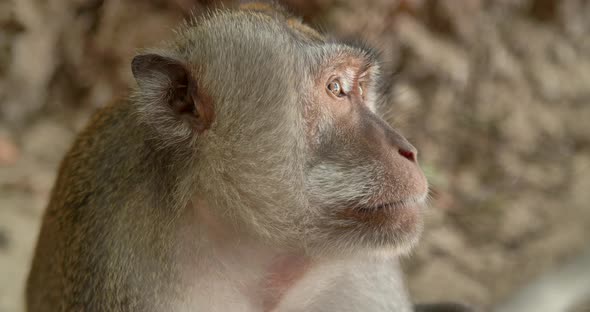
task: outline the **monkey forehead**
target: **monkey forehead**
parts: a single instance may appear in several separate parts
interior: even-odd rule
[[[320,40],[306,40],[304,35],[284,18],[278,15],[274,16],[258,12],[244,11],[220,10],[198,18],[184,25],[177,31],[178,37],[175,41],[175,49],[201,76],[212,96],[216,93],[225,96],[236,96],[245,102],[249,100],[260,102],[274,102],[287,92],[298,93],[309,86],[310,81],[301,77],[315,78],[324,70],[329,70],[329,65],[334,65],[343,60],[357,59],[359,64],[371,64],[372,77],[377,78],[378,60],[375,52],[365,47]]]
[[[297,41],[289,31],[290,27],[285,19],[253,11],[242,11],[220,10],[209,14],[205,17],[196,18],[182,26],[177,32],[180,37],[177,41],[178,49],[188,56],[207,54],[211,57],[226,58],[233,56],[241,62],[263,61],[269,57],[283,56],[285,60],[297,58],[298,53],[284,54],[299,48]]]
[[[353,46],[340,43],[328,43],[320,45],[313,45],[309,48],[307,53],[310,55],[308,63],[311,65],[311,73],[314,75],[318,75],[327,70],[328,71],[340,66],[351,67],[356,67],[360,71],[365,71],[370,69],[374,76],[377,74],[380,66],[379,58],[374,50],[362,47]]]
[[[273,81],[274,86],[287,81],[291,84],[296,84],[296,77],[302,77],[305,61],[304,46],[290,31],[286,20],[256,12],[238,11],[225,11],[213,12],[206,16],[182,26],[177,32],[178,36],[173,43],[173,49],[197,71],[201,74],[214,75],[218,77],[210,76],[208,81],[217,81],[223,78],[226,83],[231,82],[237,84],[248,82],[248,86],[254,83],[253,89],[265,89],[269,81]]]
[[[293,19],[280,14],[271,15],[255,11],[229,10],[219,10],[193,19],[178,30],[181,37],[178,48],[199,63],[198,55],[206,52],[210,53],[205,59],[209,62],[216,59],[235,60],[252,66],[251,71],[261,72],[265,69],[264,64],[272,64],[276,72],[277,67],[284,66],[286,70],[316,70],[330,61],[345,57],[353,57],[375,66],[379,63],[376,51],[363,44],[356,43],[344,44],[337,42],[328,42],[315,31],[310,35],[311,28]]]

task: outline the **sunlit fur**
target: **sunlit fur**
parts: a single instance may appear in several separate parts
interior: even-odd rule
[[[220,11],[198,19],[177,31],[178,37],[167,46],[165,55],[189,64],[191,70],[200,80],[199,86],[215,100],[216,120],[210,131],[198,137],[193,135],[189,126],[178,122],[160,103],[163,89],[170,87],[166,77],[155,76],[140,82],[135,97],[141,119],[154,129],[154,136],[166,138],[164,143],[156,138],[156,145],[169,145],[181,155],[187,155],[192,165],[179,179],[186,188],[181,190],[185,198],[197,194],[206,198],[214,212],[251,235],[260,236],[271,243],[283,246],[314,248],[318,251],[335,250],[350,251],[365,240],[364,234],[351,232],[335,241],[322,236],[322,226],[326,218],[331,218],[333,211],[325,211],[326,207],[345,202],[366,201],[372,196],[393,190],[381,175],[379,163],[326,164],[307,172],[306,167],[311,156],[304,140],[305,124],[301,119],[307,95],[306,89],[320,87],[296,77],[313,77],[342,57],[356,57],[368,60],[366,73],[367,83],[363,86],[367,104],[374,112],[377,95],[374,86],[379,78],[379,66],[375,56],[368,51],[336,43],[303,43],[291,34],[283,31],[284,25],[264,14]],[[406,249],[416,240],[394,235],[389,245]],[[343,89],[349,90],[351,77],[343,77]],[[321,125],[330,128],[329,119]],[[315,246],[317,241],[324,242],[323,246]],[[246,90],[240,85],[249,85]]]
[[[128,101],[102,108],[79,137],[63,162],[46,215],[27,288],[29,311],[290,311],[390,311],[407,312],[411,310],[396,258],[415,243],[422,228],[418,210],[427,187],[416,162],[400,156],[396,147],[414,148],[375,115],[378,100],[379,64],[371,51],[328,41],[314,31],[281,13],[271,14],[231,10],[214,11],[186,23],[162,47],[141,52],[156,54],[184,65],[202,93],[212,100],[216,119],[201,132],[191,127],[190,114],[179,115],[168,106],[171,93],[177,87],[169,77],[156,71],[136,75],[137,85]],[[373,128],[363,135],[361,126],[342,127],[342,115],[333,114],[353,107],[328,105],[325,88],[331,68],[350,59],[364,67],[363,103],[354,103],[357,115]],[[271,288],[265,284],[271,278],[285,275],[285,269],[272,270],[281,259],[293,260],[301,274]],[[364,209],[377,209],[380,202],[382,211],[393,217],[375,224],[341,216]],[[356,93],[353,70],[346,70],[342,78],[346,92]]]

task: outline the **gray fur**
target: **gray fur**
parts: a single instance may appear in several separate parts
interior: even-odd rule
[[[165,104],[175,83],[158,71],[136,75],[138,84],[129,101],[103,108],[82,133],[63,162],[45,218],[27,288],[28,311],[267,311],[263,295],[269,290],[262,286],[274,262],[284,256],[304,259],[303,276],[291,284],[271,311],[410,311],[396,257],[414,244],[420,232],[419,223],[412,231],[395,228],[369,231],[358,222],[336,219],[343,204],[354,203],[360,207],[371,204],[371,197],[393,197],[414,187],[406,182],[421,175],[412,162],[400,157],[395,148],[384,157],[402,159],[398,175],[392,178],[392,169],[368,157],[363,148],[372,149],[381,144],[407,144],[406,139],[384,137],[372,143],[338,129],[336,120],[320,107],[319,135],[314,141],[319,149],[310,148],[305,110],[315,100],[309,95],[318,87],[315,79],[338,57],[370,59],[370,82],[366,87],[366,104],[360,114],[367,116],[366,133],[376,139],[378,132],[395,133],[374,115],[379,67],[367,50],[307,38],[286,23],[285,15],[226,10],[211,12],[180,27],[173,38],[159,48],[146,51],[183,64],[214,104],[215,120],[205,131],[196,132],[189,122]],[[425,199],[418,197],[382,209],[404,209],[403,205],[419,205]],[[352,228],[336,236],[331,228]],[[410,167],[416,174],[403,173]]]

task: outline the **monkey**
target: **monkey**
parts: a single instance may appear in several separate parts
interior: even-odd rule
[[[331,311],[465,311],[444,306],[413,306],[406,291],[398,259],[416,244],[423,226],[422,217],[429,185],[418,163],[416,148],[380,117],[380,63],[377,51],[331,40],[274,6],[249,4],[241,7],[217,9],[191,19],[179,27],[172,38],[155,48],[141,51],[130,63],[136,83],[128,98],[98,109],[63,159],[42,224],[26,287],[27,311],[262,311],[266,312]]]

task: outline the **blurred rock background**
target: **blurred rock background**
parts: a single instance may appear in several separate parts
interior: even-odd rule
[[[410,289],[416,300],[456,300],[490,308],[536,277],[572,259],[590,247],[590,39],[590,1],[582,0],[285,0],[288,5],[310,23],[341,38],[360,38],[381,50],[388,77],[394,82],[388,119],[399,127],[420,150],[419,158],[432,184],[433,196],[423,240],[413,254],[405,259]],[[129,63],[136,49],[153,45],[164,39],[191,10],[202,10],[216,1],[178,0],[0,0],[0,311],[22,311],[22,290],[41,216],[62,155],[94,109],[123,96],[132,82]],[[581,303],[571,311],[590,311],[590,307]]]

